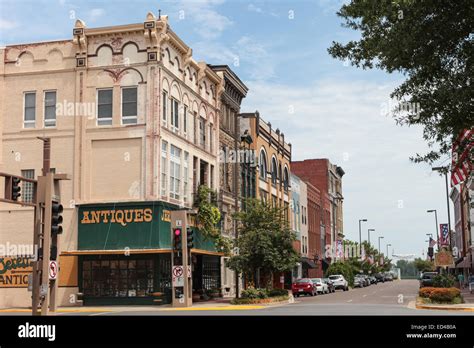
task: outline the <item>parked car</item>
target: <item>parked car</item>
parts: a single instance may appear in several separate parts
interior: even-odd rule
[[[380,273],[376,273],[375,275],[374,273],[374,276],[377,280],[377,282],[381,282],[384,283],[385,281],[385,280],[384,276]]]
[[[384,275],[385,282],[386,281],[393,281],[393,277],[391,273],[390,272],[386,272]]]
[[[362,277],[364,278],[365,284],[366,286],[370,286],[371,284],[371,283],[370,279],[368,275],[363,274]]]
[[[333,282],[335,289],[341,289],[344,291],[345,291],[349,290],[348,283],[344,276],[339,274],[340,275],[330,275],[328,278]]]
[[[421,275],[420,284],[420,288],[424,287],[428,287],[433,285],[433,278],[438,275],[437,272],[425,272]]]
[[[308,294],[312,296],[318,295],[317,294],[317,290],[310,278],[302,278],[301,279],[297,279],[292,285],[292,290],[293,296],[298,297],[301,295],[305,295]]]
[[[325,282],[328,286],[329,292],[331,293],[335,292],[335,288],[333,282],[328,278],[323,278],[323,282]]]
[[[322,278],[312,278],[311,280],[314,284],[318,293],[325,294],[329,293],[329,289],[327,283],[323,282]]]
[[[364,283],[364,279],[361,277],[356,275],[354,278],[354,288],[358,287],[361,288],[365,286]]]

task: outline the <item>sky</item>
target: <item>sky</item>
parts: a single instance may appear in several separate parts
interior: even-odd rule
[[[368,219],[368,223],[362,223],[362,238],[367,240],[367,229],[372,227],[371,241],[377,247],[377,237],[382,236],[381,248],[385,253],[387,243],[391,244],[388,253],[426,255],[428,233],[436,233],[434,214],[427,214],[426,209],[437,209],[439,223],[447,222],[446,194],[444,178],[433,172],[427,164],[413,164],[408,158],[414,154],[426,152],[428,148],[422,137],[422,128],[398,126],[387,110],[391,104],[390,92],[405,79],[401,74],[391,74],[378,70],[363,70],[331,57],[326,50],[334,40],[343,43],[358,38],[358,33],[341,26],[342,20],[335,14],[345,1],[337,0],[284,0],[262,1],[233,0],[151,1],[122,0],[104,1],[55,0],[0,0],[0,46],[14,44],[71,38],[75,19],[83,19],[88,27],[96,27],[143,22],[149,11],[169,16],[170,27],[193,49],[194,59],[212,64],[227,64],[234,70],[250,90],[243,102],[242,112],[260,111],[261,117],[283,132],[286,140],[292,144],[292,159],[326,158],[343,168],[346,174],[343,178],[344,212],[344,232],[348,239],[359,240],[358,219]],[[450,158],[443,158],[437,165],[447,165]],[[451,221],[454,214],[451,205]]]

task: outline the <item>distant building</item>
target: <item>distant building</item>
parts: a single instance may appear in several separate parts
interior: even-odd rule
[[[319,190],[321,199],[320,205],[324,211],[321,222],[322,233],[325,237],[323,237],[325,245],[330,245],[334,252],[337,241],[344,239],[343,220],[343,207],[342,178],[345,173],[341,167],[331,163],[328,159],[308,159],[301,161],[293,161],[291,164],[292,172],[297,175],[302,179],[312,184]]]

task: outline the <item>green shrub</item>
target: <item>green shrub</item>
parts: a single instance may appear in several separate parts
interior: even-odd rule
[[[433,278],[433,287],[440,288],[449,288],[453,287],[455,282],[455,278],[451,275],[447,275],[443,274],[442,275],[438,275]]]
[[[266,298],[260,299],[262,298],[235,298],[231,300],[231,304],[236,305],[252,304],[271,303],[283,301],[287,301],[289,298],[288,294],[284,296],[279,296]]]
[[[248,288],[250,289],[243,290],[241,296],[242,298],[255,299],[263,299],[268,297],[266,289],[262,289]]]
[[[288,295],[288,290],[284,289],[280,289],[276,288],[278,289],[271,289],[267,290],[267,294],[269,297],[273,297],[282,296]]]

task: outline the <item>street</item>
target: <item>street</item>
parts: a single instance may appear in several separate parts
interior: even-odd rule
[[[272,315],[279,315],[385,315],[389,316],[394,315],[473,315],[472,311],[468,312],[416,309],[414,305],[419,285],[418,280],[395,280],[395,281],[382,283],[363,288],[357,288],[346,291],[338,290],[334,293],[322,295],[318,295],[314,297],[306,296],[295,298],[295,302],[291,304],[283,304],[264,306],[248,306],[253,309],[241,309],[245,306],[224,306],[218,307],[212,304],[197,304],[190,308],[172,308],[167,306],[153,307],[148,306],[120,307],[92,307],[89,312],[86,307],[81,307],[79,311],[74,310],[55,313],[59,316],[82,315],[96,316],[101,315],[157,315],[161,316],[174,315]],[[25,313],[19,313],[4,311],[0,315],[25,315]]]

